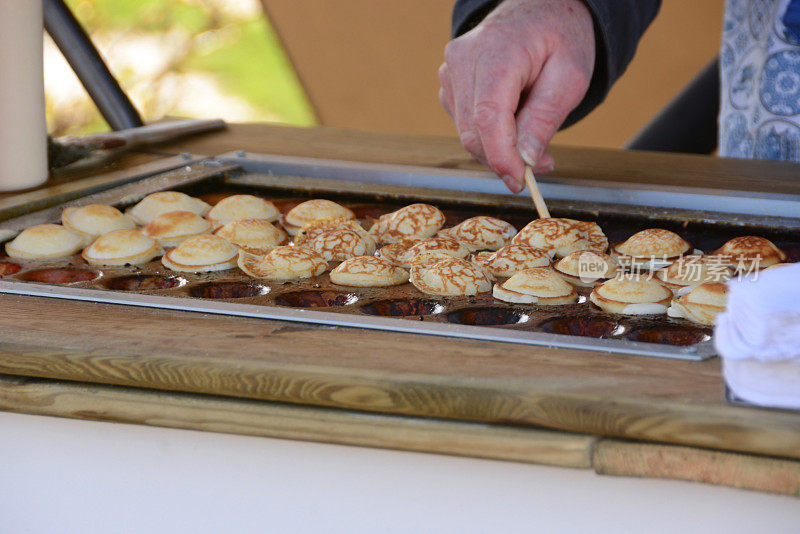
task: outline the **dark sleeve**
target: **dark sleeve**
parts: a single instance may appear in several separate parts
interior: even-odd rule
[[[569,115],[562,127],[568,127],[584,117],[604,100],[611,87],[624,72],[634,55],[638,42],[656,15],[661,4],[661,0],[583,0],[593,16],[596,41],[596,62],[592,81],[584,99]],[[499,4],[501,0],[456,0],[452,18],[452,37],[454,38],[469,31],[478,24]]]

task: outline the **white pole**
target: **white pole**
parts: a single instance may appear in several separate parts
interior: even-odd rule
[[[43,13],[41,0],[0,0],[0,191],[9,191],[30,188],[43,184],[48,176],[43,74]]]

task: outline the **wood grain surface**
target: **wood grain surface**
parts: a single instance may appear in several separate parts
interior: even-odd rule
[[[0,317],[0,373],[201,393],[396,414],[499,423],[513,423],[590,434],[664,442],[795,458],[800,458],[800,415],[730,407],[724,403],[718,361],[688,362],[354,329],[309,325],[83,302],[1,295],[0,308],[14,311]]]
[[[391,416],[200,395],[157,392],[135,388],[124,388],[5,376],[0,375],[0,410],[102,421],[109,421],[257,436],[477,457],[578,468],[591,468],[592,446],[596,439],[591,436],[510,426]]]
[[[671,445],[637,443],[614,440],[601,440],[595,445],[592,462],[594,469],[598,474],[686,480],[800,497],[800,462],[796,461],[746,455]]]
[[[167,146],[158,147],[162,152],[216,154],[240,149],[255,152],[370,162],[415,165],[460,169],[487,170],[466,153],[456,137],[411,135],[360,131],[337,128],[299,128],[250,124],[246,125],[232,125],[226,133],[195,136]],[[800,165],[773,161],[733,159],[683,154],[553,146],[551,150],[556,160],[555,176],[595,180],[676,185],[717,189],[733,189],[745,191],[764,191],[800,195]],[[536,175],[540,181],[546,181],[546,175]]]
[[[305,128],[259,124],[231,124],[226,131],[195,135],[172,143],[158,145],[122,155],[112,161],[94,167],[62,170],[53,174],[42,190],[91,176],[128,168],[163,157],[189,153],[215,155],[242,149],[250,152],[380,163],[388,163],[458,169],[487,170],[467,154],[456,137],[372,132],[327,127]],[[715,189],[733,189],[745,191],[763,191],[800,195],[800,165],[773,161],[733,159],[694,155],[605,149],[551,146],[550,150],[556,159],[555,176],[595,180],[677,185]],[[10,197],[15,193],[0,193],[0,200]],[[546,181],[546,175],[538,175],[539,180]]]
[[[669,445],[596,438],[592,436],[496,424],[469,423],[434,419],[382,415],[195,394],[158,392],[148,390],[0,375],[0,410],[37,415],[65,417],[257,436],[473,457],[588,469],[604,475],[675,479],[800,497],[800,461],[789,460]]]

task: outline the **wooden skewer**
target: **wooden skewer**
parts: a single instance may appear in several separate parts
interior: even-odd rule
[[[524,178],[535,206],[540,218],[549,218],[551,217],[542,195],[537,184],[532,168],[529,166],[525,166]]]

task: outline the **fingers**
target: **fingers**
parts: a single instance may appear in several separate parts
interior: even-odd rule
[[[443,63],[440,67],[438,72],[440,81],[439,99],[442,106],[451,118],[453,118],[453,98],[450,78],[446,63]]]
[[[549,152],[545,152],[539,160],[538,159],[537,165],[533,168],[534,172],[539,173],[547,174],[553,171],[555,167],[555,161],[553,157]]]
[[[594,33],[591,14],[581,0],[506,0],[475,28],[449,43],[445,50],[445,61],[439,72],[441,87],[439,97],[443,107],[453,119],[463,145],[468,152],[503,178],[513,192],[522,190],[524,169],[526,162],[537,172],[550,172],[554,166],[553,158],[545,152],[548,144],[571,110],[577,106],[587,90],[594,64]]]
[[[520,56],[502,54],[495,57],[481,55],[475,65],[476,70],[472,111],[472,121],[480,139],[482,150],[486,163],[497,175],[501,177],[512,192],[520,192],[524,186],[523,181],[524,163],[516,147],[517,133],[515,115],[519,102],[520,95],[524,88],[523,66]]]
[[[535,167],[544,166],[540,160],[545,156],[545,149],[568,115],[580,102],[588,87],[591,75],[580,70],[573,62],[551,57],[544,65],[527,98],[517,113],[516,122],[518,134],[517,147],[522,158],[527,164]]]

